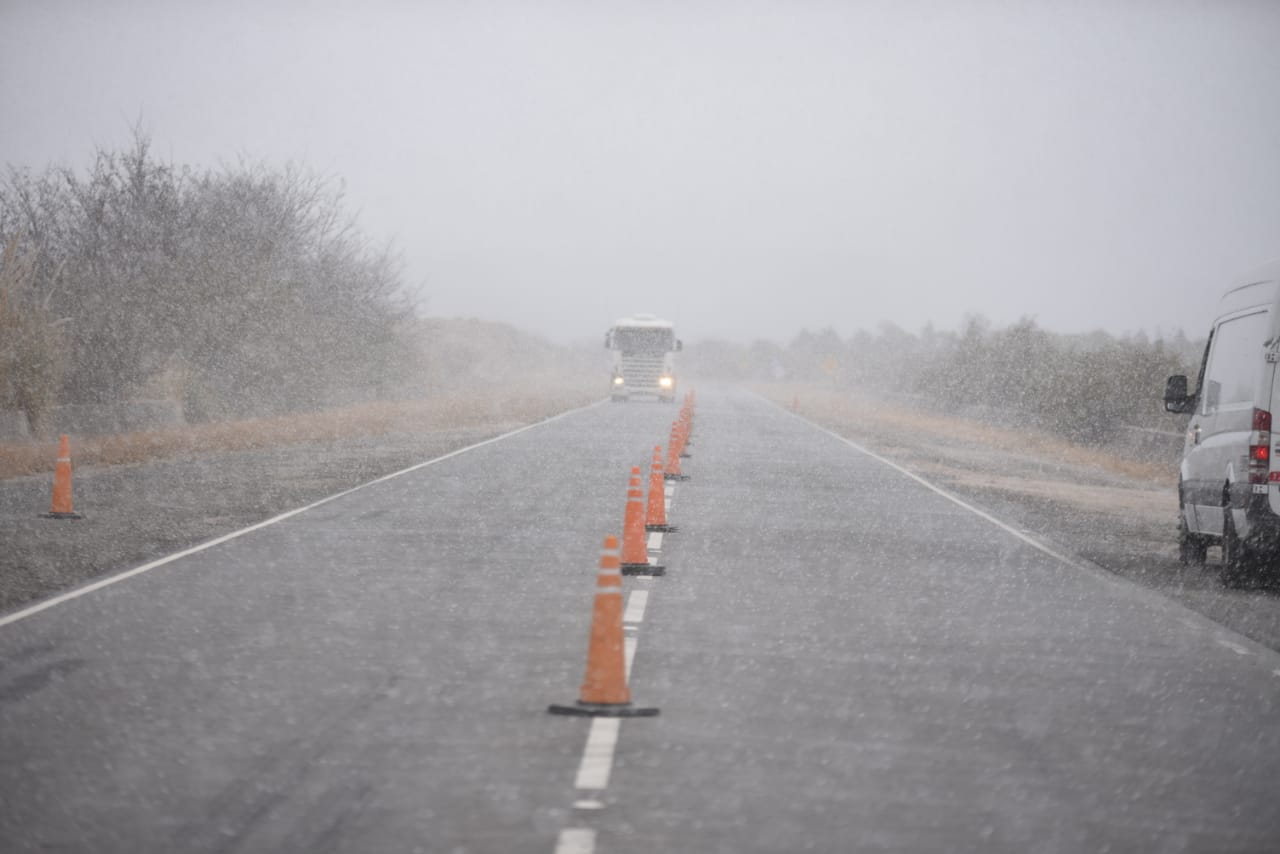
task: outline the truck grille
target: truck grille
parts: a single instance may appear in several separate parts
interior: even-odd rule
[[[627,389],[632,392],[649,393],[659,394],[662,390],[659,384],[659,378],[664,374],[664,359],[662,355],[655,356],[633,355],[623,354],[620,365]]]

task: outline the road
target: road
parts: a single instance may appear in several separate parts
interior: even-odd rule
[[[665,439],[673,408],[635,404],[593,406],[428,464],[39,611],[0,623],[0,851],[425,852],[1263,851],[1280,849],[1274,775],[1280,766],[1280,656],[1162,597],[1058,553],[813,425],[741,391],[701,391],[688,481],[674,486],[660,579],[629,579],[633,698],[662,715],[613,723],[547,715],[545,706],[577,698],[600,541],[621,528],[627,472]]]

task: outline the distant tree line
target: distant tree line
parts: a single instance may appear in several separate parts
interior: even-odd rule
[[[189,419],[206,419],[290,411],[378,396],[404,378],[413,345],[405,330],[411,312],[399,295],[398,267],[388,250],[372,247],[343,209],[341,192],[331,182],[301,169],[242,164],[212,172],[164,162],[152,155],[148,138],[139,131],[126,151],[99,150],[86,174],[58,165],[38,173],[11,167],[0,185],[0,407],[20,408],[36,423],[54,403],[102,403],[142,397],[169,397],[180,401]]]
[[[1038,426],[1077,441],[1099,443],[1112,438],[1125,424],[1177,431],[1176,423],[1162,410],[1165,377],[1179,372],[1194,375],[1203,343],[1188,340],[1182,332],[1153,340],[1143,333],[1117,337],[1104,332],[1075,335],[1051,333],[1027,318],[1004,328],[994,328],[982,317],[970,317],[958,331],[939,331],[928,325],[917,335],[888,324],[844,338],[829,328],[817,332],[803,331],[785,346],[764,340],[745,346],[709,340],[688,348],[688,368],[701,376],[743,380],[780,380],[827,383],[835,387],[910,397],[920,404]]]

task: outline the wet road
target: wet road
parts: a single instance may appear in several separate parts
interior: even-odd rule
[[[593,407],[443,459],[0,627],[0,849],[7,851],[440,851],[444,852],[859,851],[1260,851],[1280,848],[1273,779],[1280,764],[1280,657],[1153,593],[1061,558],[829,434],[742,392],[702,391],[688,481],[674,487],[670,515],[681,531],[663,538],[664,578],[628,579],[633,698],[663,714],[613,725],[546,715],[547,703],[573,701],[581,678],[599,540],[620,530],[627,473],[665,439],[674,408],[634,404]]]

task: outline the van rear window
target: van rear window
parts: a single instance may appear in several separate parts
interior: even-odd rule
[[[1220,324],[1214,335],[1205,380],[1204,409],[1206,413],[1222,408],[1242,408],[1251,406],[1258,372],[1263,362],[1262,351],[1269,327],[1267,313],[1263,311],[1225,321]]]

